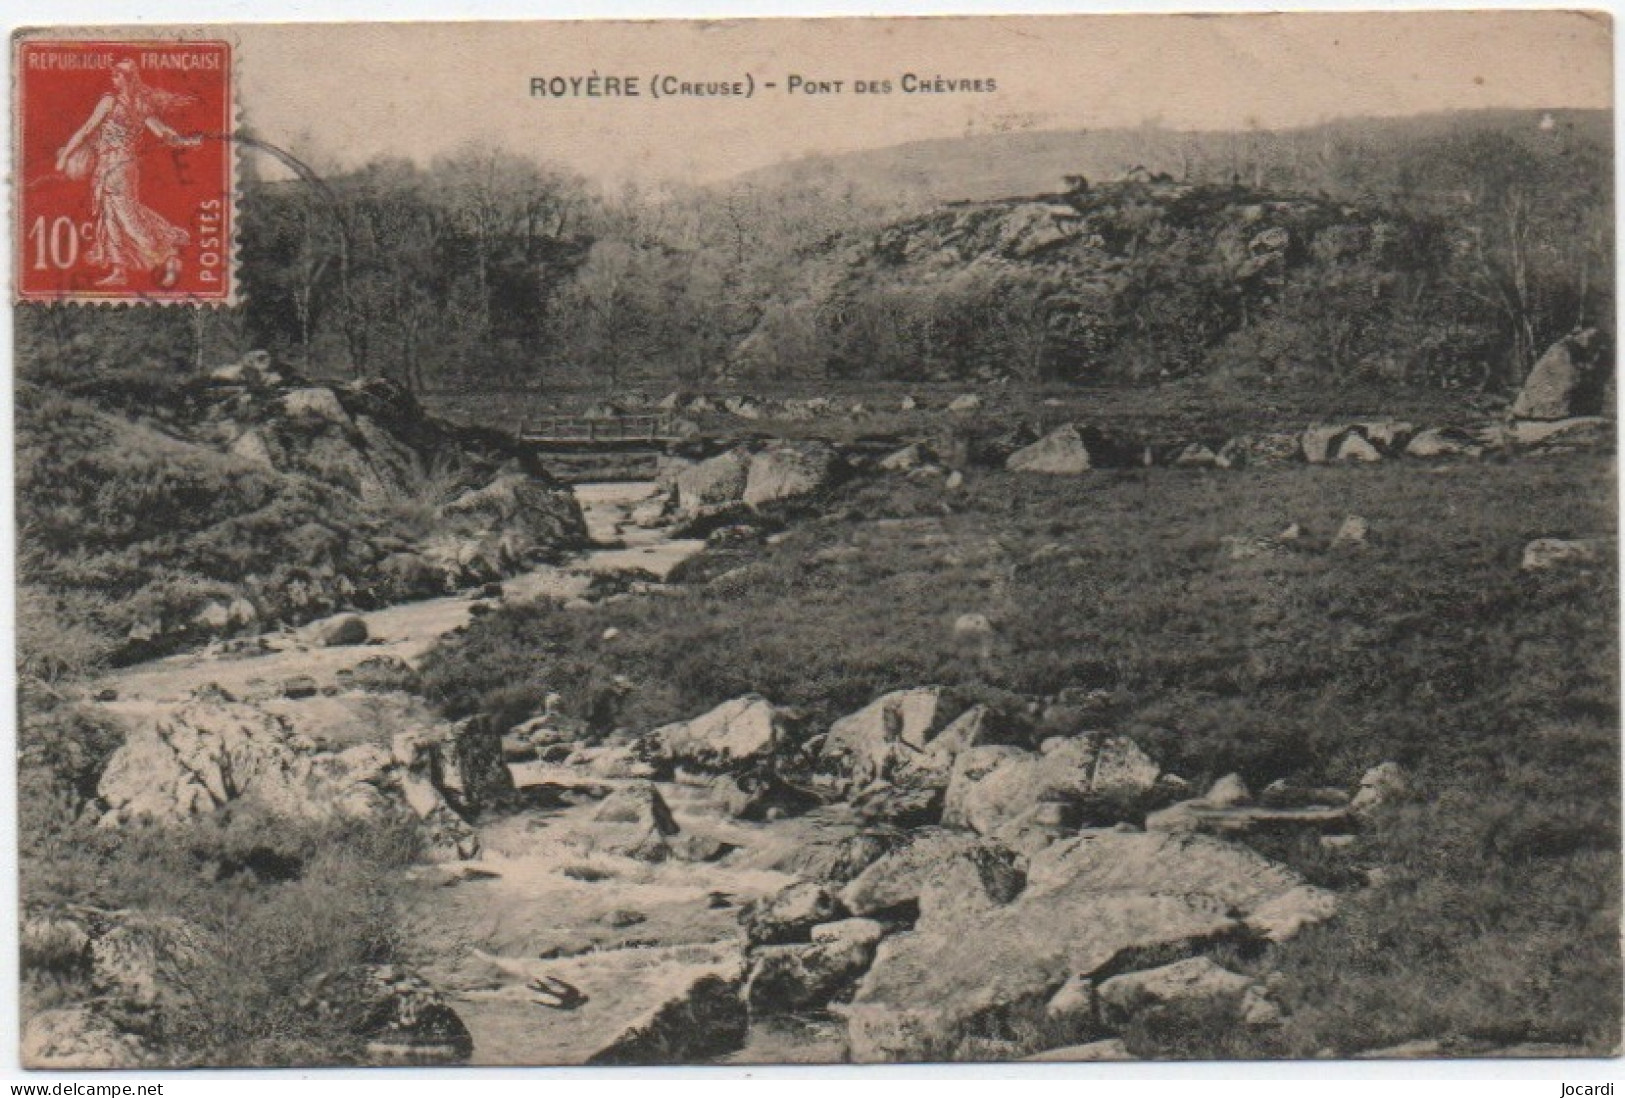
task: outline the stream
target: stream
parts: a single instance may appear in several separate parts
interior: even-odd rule
[[[727,856],[712,862],[670,861],[652,864],[595,849],[594,815],[611,778],[584,783],[579,771],[532,762],[511,765],[521,804],[505,815],[488,813],[476,822],[483,852],[473,861],[413,868],[406,939],[412,962],[452,1003],[475,1039],[472,1063],[487,1065],[578,1064],[706,973],[736,977],[742,960],[739,906],[797,880],[775,869],[820,827],[815,817],[756,824],[735,820],[710,801],[702,787],[660,782],[659,789],[684,834],[732,848]],[[463,593],[361,613],[371,640],[362,646],[324,647],[318,640],[324,621],[263,637],[263,648],[238,651],[219,645],[118,670],[94,685],[106,709],[136,721],[210,683],[287,719],[298,731],[328,749],[379,737],[379,729],[436,720],[417,697],[342,690],[339,673],[373,656],[393,656],[415,666],[440,638],[469,622],[475,599]],[[503,581],[504,602],[583,597],[596,573],[637,569],[661,578],[704,547],[704,541],[670,539],[664,529],[640,529],[631,522],[632,511],[659,491],[652,482],[585,483],[575,487],[595,547],[560,565],[539,567]],[[754,1026],[746,1047],[728,1057],[730,1062],[827,1062],[842,1057],[842,1030],[830,1019]],[[563,1010],[540,1004],[526,985],[539,977],[572,989],[573,1004]],[[283,684],[302,675],[315,681],[315,696],[289,698]]]

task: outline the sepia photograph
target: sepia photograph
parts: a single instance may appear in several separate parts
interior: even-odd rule
[[[1603,1059],[1621,1056],[1621,791],[1613,27],[1608,12],[1551,10],[37,26],[11,37],[11,224],[18,1051],[28,1072],[182,1069]]]

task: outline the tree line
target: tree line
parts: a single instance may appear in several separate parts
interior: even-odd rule
[[[1326,260],[1265,299],[1240,295],[1197,260],[1203,242],[1130,201],[1112,215],[1133,236],[1126,293],[1113,305],[1132,338],[1099,355],[1079,330],[1077,296],[1036,265],[997,279],[975,269],[955,271],[936,288],[888,287],[833,307],[828,288],[885,227],[940,206],[922,191],[870,186],[837,170],[774,173],[709,187],[607,190],[573,174],[488,145],[469,145],[424,165],[393,159],[295,178],[246,178],[240,232],[246,302],[233,310],[77,316],[50,309],[19,321],[26,342],[47,358],[93,353],[128,369],[131,359],[197,366],[258,346],[309,376],[390,376],[417,390],[489,386],[693,385],[741,374],[767,379],[869,376],[990,376],[1087,381],[1201,372],[1247,356],[1307,356],[1325,370],[1378,369],[1385,360],[1411,363],[1392,376],[1425,384],[1512,387],[1545,346],[1579,324],[1611,326],[1613,288],[1611,147],[1605,118],[1537,122],[1524,112],[1413,123],[1339,123],[1284,133],[1188,134],[1155,127],[1078,136],[1080,165],[1116,156],[1143,177],[1307,195],[1379,209],[1415,237],[1402,270]],[[1055,180],[1057,195],[1084,182]]]

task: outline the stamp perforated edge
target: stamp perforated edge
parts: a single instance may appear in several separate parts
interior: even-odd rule
[[[18,28],[11,35],[9,54],[10,70],[12,175],[9,216],[14,236],[9,266],[12,305],[117,309],[140,307],[234,308],[245,301],[241,277],[241,145],[238,138],[243,131],[240,89],[242,48],[240,39],[221,26],[187,26],[76,25],[59,27],[41,26]],[[26,296],[22,293],[23,225],[22,130],[23,126],[21,53],[24,43],[37,40],[130,42],[163,42],[214,41],[224,43],[228,49],[226,190],[229,198],[227,254],[228,293],[214,298],[182,295],[151,296],[134,292],[118,295],[83,296],[73,293],[50,297]]]

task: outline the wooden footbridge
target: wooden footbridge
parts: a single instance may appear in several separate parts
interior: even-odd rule
[[[534,420],[522,420],[517,424],[516,437],[522,445],[538,450],[588,451],[657,450],[689,440],[677,432],[673,417],[661,415],[624,415],[600,418],[557,416]]]

